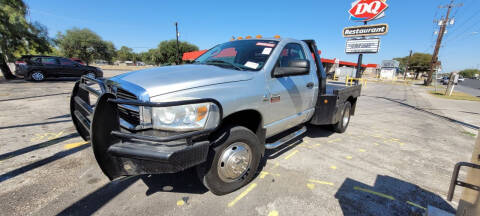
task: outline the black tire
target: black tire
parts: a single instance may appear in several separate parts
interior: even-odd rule
[[[31,71],[33,72],[29,73],[27,80],[31,81],[40,82],[45,80],[46,78],[46,76],[44,72],[40,71]]]
[[[351,114],[351,103],[347,101],[344,105],[341,116],[340,121],[333,125],[333,130],[338,133],[344,133],[346,130],[350,122]]]
[[[84,74],[84,75],[88,77],[96,79],[95,78],[97,77],[95,72],[89,71]]]
[[[247,128],[242,126],[235,126],[226,128],[219,133],[214,142],[213,146],[210,151],[207,161],[203,165],[197,166],[196,170],[201,182],[214,194],[219,195],[227,194],[240,188],[249,183],[255,175],[261,159],[261,153],[260,142],[255,134]],[[238,175],[242,177],[240,177],[226,181],[220,176],[221,170],[226,169],[228,163],[219,162],[222,153],[237,149],[235,145],[240,143],[245,144],[250,148],[250,162],[245,171]]]

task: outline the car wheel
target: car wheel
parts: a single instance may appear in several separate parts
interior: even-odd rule
[[[87,77],[94,79],[96,78],[96,76],[94,72],[88,72],[84,75]]]
[[[344,105],[344,109],[343,109],[340,121],[333,125],[333,128],[335,132],[340,133],[344,133],[346,130],[349,124],[351,115],[351,103],[347,101]]]
[[[255,134],[250,130],[242,126],[235,126],[224,129],[213,143],[213,147],[210,151],[207,162],[197,167],[197,173],[200,179],[207,188],[214,194],[219,195],[223,195],[234,191],[249,183],[253,178],[259,166],[261,158],[260,142]]]
[[[45,74],[41,71],[33,71],[29,76],[29,80],[38,81],[44,81],[46,77],[45,78]]]

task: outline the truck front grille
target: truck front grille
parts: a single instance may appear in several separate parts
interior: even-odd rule
[[[120,118],[129,123],[134,127],[140,124],[140,115],[139,108],[138,106],[124,105],[119,104],[118,107],[119,114]],[[138,100],[137,96],[129,92],[122,89],[118,88],[116,94],[118,99],[133,100]]]

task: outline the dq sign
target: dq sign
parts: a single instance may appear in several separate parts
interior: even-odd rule
[[[387,3],[386,5],[386,0],[357,0],[353,3],[352,4],[352,8],[348,11],[351,15],[351,19],[355,21],[362,21],[360,22],[370,21],[376,19],[378,19],[384,16],[384,12],[388,7]]]

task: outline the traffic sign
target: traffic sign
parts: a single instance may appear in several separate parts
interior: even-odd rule
[[[366,39],[348,39],[346,43],[346,47],[345,52],[348,54],[373,53],[378,53],[379,48],[380,44],[380,39],[378,38],[370,38]]]
[[[363,22],[370,21],[376,19],[378,19],[384,16],[384,12],[388,7],[387,3],[386,5],[386,0],[356,0],[353,4],[352,2],[352,7],[349,11],[352,20],[357,21]]]
[[[369,25],[357,26],[347,27],[343,29],[343,37],[349,37],[366,36],[383,35],[387,34],[389,29],[389,25],[387,24],[379,24],[377,25]]]

